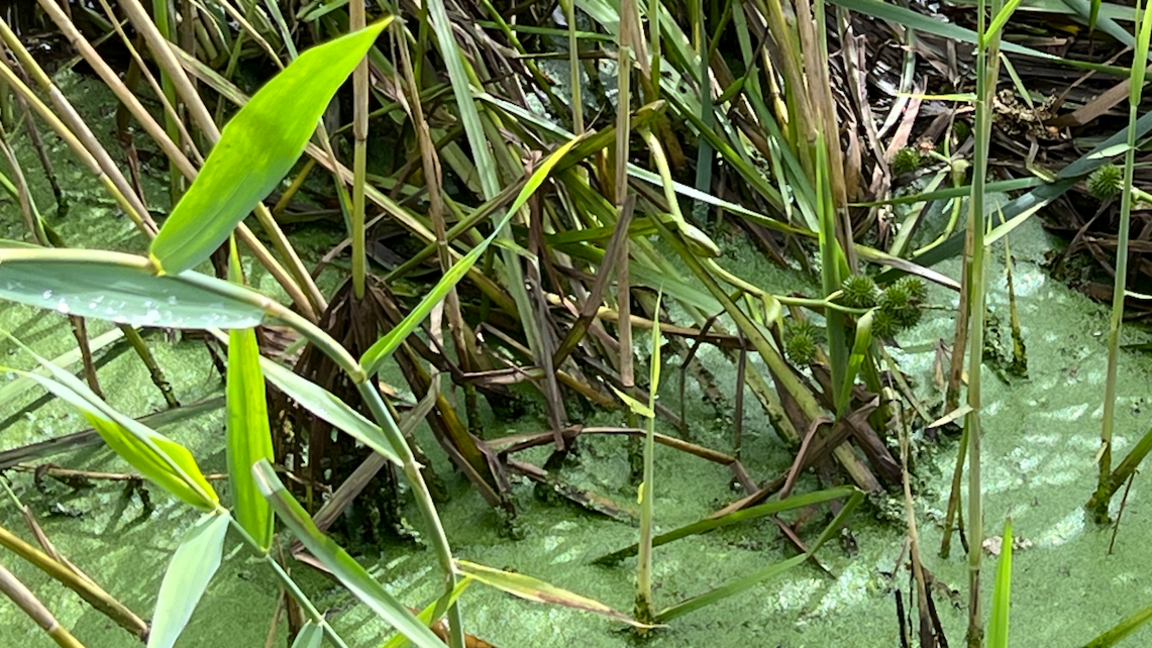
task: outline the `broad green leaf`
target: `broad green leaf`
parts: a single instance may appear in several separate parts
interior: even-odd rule
[[[186,535],[172,558],[162,582],[147,644],[148,648],[172,648],[189,619],[221,562],[223,545],[229,522],[228,513],[204,515]]]
[[[341,547],[317,528],[306,511],[285,488],[268,461],[262,460],[254,465],[252,470],[258,486],[282,520],[302,542],[307,549],[322,562],[351,593],[380,617],[420,648],[444,648],[444,644],[402,604],[390,594],[358,563]]]
[[[322,644],[324,632],[322,627],[309,619],[300,630],[292,645],[292,648],[320,648]]]
[[[267,551],[272,544],[273,522],[271,508],[254,483],[251,466],[260,459],[273,460],[272,442],[267,409],[264,379],[260,368],[258,343],[253,329],[235,329],[229,332],[227,375],[227,399],[226,444],[230,490],[232,494],[235,517],[240,524],[256,541],[261,551]]]
[[[234,516],[241,526],[256,542],[260,551],[267,552],[271,545],[273,532],[273,519],[270,507],[256,486],[252,477],[251,466],[260,459],[273,460],[272,440],[269,422],[264,378],[260,366],[260,353],[254,329],[234,329],[229,332],[228,357],[226,380],[226,447],[230,488],[232,493]],[[228,275],[231,282],[242,284],[243,278],[235,237],[229,237],[230,249]]]
[[[340,399],[327,390],[263,356],[259,360],[265,376],[279,389],[314,415],[338,428],[385,457],[397,466],[403,465],[397,453],[378,426],[361,415]]]
[[[389,22],[388,18],[357,32],[336,39],[305,52],[258,91],[246,105],[228,122],[195,181],[174,209],[150,246],[150,257],[158,274],[178,274],[203,261],[226,240],[230,233],[287,174],[306,147],[320,117],[335,93]]]
[[[527,575],[509,572],[462,560],[454,560],[457,572],[490,586],[523,599],[540,603],[552,604],[599,614],[640,628],[652,628],[598,601],[580,595]]]
[[[987,637],[987,648],[1008,648],[1008,634],[1011,586],[1011,569],[1013,542],[1011,520],[1006,520],[1001,540],[1001,552],[999,556]]]
[[[73,376],[56,368],[49,367],[57,379],[66,376],[72,380],[56,380],[16,369],[5,369],[36,382],[51,393],[80,411],[108,445],[144,476],[171,494],[192,505],[205,510],[215,509],[219,502],[218,496],[203,476],[195,460],[187,449],[148,427],[114,410],[101,401]]]
[[[73,315],[131,325],[187,329],[253,327],[263,321],[264,313],[256,299],[268,299],[253,292],[207,276],[189,273],[177,276],[157,277],[150,272],[148,261],[142,257],[120,253],[74,249],[30,249],[0,248],[0,298]]]

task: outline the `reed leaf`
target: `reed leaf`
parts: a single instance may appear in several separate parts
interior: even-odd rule
[[[509,572],[458,559],[454,562],[458,573],[517,597],[534,602],[552,604],[594,613],[640,628],[650,627],[598,601],[580,595],[527,575]]]
[[[138,256],[113,252],[72,249],[32,249],[0,248],[0,298],[63,313],[129,325],[187,329],[222,328],[250,328],[263,322],[264,312],[256,303],[240,299],[229,293],[237,290],[252,295],[251,291],[233,286],[218,292],[204,289],[204,285],[228,284],[222,281],[201,276],[205,284],[195,286],[189,275],[157,277],[150,272],[147,259]]]
[[[260,460],[251,468],[257,484],[282,521],[303,543],[308,550],[319,559],[354,596],[380,617],[420,648],[443,648],[444,644],[402,604],[389,593],[354,559],[334,541],[323,534],[315,525],[306,511],[285,488],[268,461]]]
[[[176,206],[151,244],[149,255],[157,274],[179,274],[203,261],[224,242],[232,231],[285,176],[305,149],[319,119],[332,97],[389,22],[390,17],[364,29],[308,50],[264,86],[226,125],[195,181]]]
[[[223,544],[230,520],[226,511],[202,517],[186,535],[174,554],[162,581],[147,643],[147,648],[172,648],[183,630],[221,562]]]

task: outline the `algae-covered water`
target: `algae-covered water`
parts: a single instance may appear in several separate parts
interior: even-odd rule
[[[1007,515],[1030,546],[1014,555],[1011,634],[1014,646],[1079,646],[1152,599],[1146,575],[1145,539],[1152,536],[1152,502],[1141,478],[1133,486],[1112,556],[1107,554],[1110,533],[1090,523],[1081,506],[1094,487],[1107,323],[1106,310],[1048,277],[1038,265],[1053,242],[1031,221],[1011,235],[1015,285],[1028,355],[1028,378],[1005,382],[990,371],[984,373],[984,461],[986,528],[994,536]],[[899,646],[893,589],[908,594],[909,575],[900,565],[906,534],[902,521],[881,520],[868,505],[850,520],[857,553],[833,541],[818,555],[830,574],[806,563],[745,593],[677,619],[646,642],[654,647],[757,646]],[[636,541],[637,529],[572,507],[538,500],[528,482],[515,486],[522,540],[503,537],[497,517],[450,467],[425,428],[416,432],[453,496],[440,510],[456,555],[467,560],[536,576],[628,611],[633,601],[634,559],[611,568],[588,565],[589,559]],[[57,549],[141,616],[150,616],[165,565],[196,515],[154,488],[150,491],[155,510],[150,513],[118,483],[103,482],[77,492],[49,479],[38,487],[29,473],[9,471],[12,492],[33,511]],[[794,554],[771,522],[764,520],[666,544],[655,551],[656,604],[661,608]],[[473,584],[462,598],[467,630],[502,648],[558,646],[617,647],[638,643],[621,624],[572,610],[527,603]],[[186,648],[265,645],[279,589],[269,573],[230,537],[226,559],[178,645]],[[917,510],[924,562],[942,585],[935,596],[951,645],[963,643],[968,566],[956,540],[950,560],[936,557],[955,445],[948,439],[942,445],[919,447]],[[737,497],[725,468],[658,446],[654,489],[658,532],[698,519]],[[73,201],[71,217],[51,221],[68,238],[89,245],[139,251],[140,241],[74,164],[61,163]],[[0,562],[22,579],[83,643],[98,648],[136,645],[134,640],[70,593],[5,551]],[[82,418],[33,389],[10,391],[0,403],[0,451],[84,428]],[[360,558],[401,601],[421,607],[435,595],[439,581],[433,555],[415,543],[393,541]],[[628,506],[636,501],[628,476],[625,439],[587,436],[563,476]],[[901,338],[895,357],[930,402],[935,340],[951,340],[955,294],[933,288],[934,309],[921,325]],[[161,410],[164,403],[135,356],[112,345],[97,353],[101,381],[112,405],[134,416]],[[380,646],[387,629],[343,590],[300,565],[292,572],[356,648]],[[149,338],[182,403],[220,395],[221,383],[202,344]],[[1140,354],[1124,352],[1120,366],[1117,452],[1125,451],[1152,422],[1145,400],[1152,364]],[[57,313],[0,305],[0,325],[49,358],[74,348],[66,320]],[[747,468],[759,480],[779,473],[791,461],[752,399],[748,399],[743,454]],[[207,474],[224,471],[223,423],[218,413],[161,429],[190,448]],[[689,380],[688,411],[695,442],[730,453],[732,421],[701,405],[699,389]],[[729,250],[724,260],[779,293],[798,289],[806,280],[772,267],[746,248]],[[0,604],[0,646],[49,646],[49,639],[6,601]],[[87,449],[53,457],[57,465],[123,473],[128,467],[107,449]],[[486,438],[547,427],[542,416],[511,422],[490,417],[484,423]],[[0,227],[10,239],[23,236],[18,206],[0,201]],[[15,504],[5,495],[0,497],[0,524],[29,537]],[[702,351],[720,386],[734,384],[735,370],[716,354]],[[992,272],[991,306],[1007,321],[1003,272]],[[0,361],[9,367],[30,368],[32,360],[0,341]],[[676,410],[675,380],[667,379],[661,399]],[[604,414],[582,422],[592,425],[620,425],[618,416]],[[1124,645],[1140,646],[1152,641],[1152,631],[1142,631]],[[111,329],[92,321],[93,338]],[[159,197],[158,174],[152,174],[150,192]],[[1143,332],[1128,332],[1126,341],[1144,341]],[[937,269],[956,277],[954,263]],[[674,360],[664,375],[675,376]]]

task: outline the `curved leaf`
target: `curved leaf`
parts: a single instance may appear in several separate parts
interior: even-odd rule
[[[306,51],[264,86],[226,125],[196,179],[165,222],[150,248],[150,256],[158,274],[176,274],[189,269],[204,260],[225,241],[231,232],[286,175],[304,150],[322,114],[332,97],[389,22],[390,18]]]
[[[250,328],[262,322],[264,313],[255,300],[243,300],[244,289],[213,278],[194,274],[159,277],[151,274],[147,260],[136,255],[74,249],[50,249],[0,248],[0,298],[63,313],[129,325],[187,329],[220,328]]]
[[[189,619],[221,562],[223,545],[230,518],[226,513],[205,516],[187,533],[174,555],[162,582],[147,644],[148,648],[172,648]]]
[[[260,363],[265,376],[279,389],[314,415],[338,428],[385,457],[395,465],[402,466],[402,462],[388,440],[379,427],[354,410],[350,406],[327,390],[266,358],[260,356]]]
[[[285,488],[269,462],[262,460],[253,465],[252,470],[258,486],[282,520],[302,542],[308,550],[322,562],[353,595],[389,624],[420,648],[444,648],[444,644],[402,604],[390,594],[358,563],[341,547],[317,528],[306,511]]]
[[[527,575],[509,572],[462,560],[455,560],[455,566],[458,572],[485,584],[523,599],[541,603],[554,604],[595,613],[641,628],[653,627],[642,623],[598,601],[580,595]]]
[[[34,381],[51,393],[79,410],[109,446],[144,476],[171,494],[192,505],[205,510],[215,509],[219,501],[217,494],[204,477],[191,453],[184,447],[142,424],[116,411],[98,399],[82,382],[58,369],[49,368],[59,379],[63,373],[70,379],[59,381],[32,373],[13,369],[6,369]]]
[[[323,628],[319,625],[310,620],[304,624],[293,643],[291,648],[321,648],[323,637]]]

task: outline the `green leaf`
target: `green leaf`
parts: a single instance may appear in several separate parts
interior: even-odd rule
[[[650,382],[649,387],[650,397],[648,407],[654,411],[655,403],[660,383],[661,365],[661,335],[659,314],[663,297],[663,291],[658,293],[656,304],[654,309],[653,324],[651,332],[650,369]]]
[[[639,628],[652,628],[598,601],[580,595],[527,575],[507,572],[482,565],[462,560],[454,560],[455,568],[461,574],[495,588],[523,599],[540,603],[553,604],[594,613],[620,621]]]
[[[0,368],[37,382],[46,390],[80,411],[109,446],[144,476],[178,498],[201,509],[210,510],[218,507],[219,499],[211,485],[206,481],[195,460],[187,449],[148,427],[114,410],[92,393],[89,388],[73,376],[37,356],[38,360],[51,372],[57,380],[17,369]]]
[[[232,493],[235,516],[240,525],[255,539],[261,551],[267,551],[271,546],[273,531],[272,513],[269,505],[257,488],[251,473],[252,464],[261,459],[273,460],[273,452],[264,381],[259,362],[260,356],[254,329],[235,329],[229,332],[227,375],[227,399],[226,446],[230,489]]]
[[[1127,636],[1145,624],[1152,619],[1152,605],[1148,605],[1122,620],[1115,626],[1097,637],[1085,645],[1084,648],[1108,648],[1115,645]]]
[[[73,315],[130,325],[186,329],[221,328],[249,328],[261,323],[265,315],[255,298],[246,300],[246,296],[268,299],[253,292],[216,279],[192,273],[175,276],[157,277],[150,272],[148,260],[138,256],[111,252],[70,249],[30,249],[0,248],[0,298]]]
[[[636,414],[650,419],[655,417],[655,412],[653,406],[643,403],[617,388],[613,385],[609,385],[619,398],[628,406],[630,410]],[[655,396],[654,391],[650,397],[654,402]]]
[[[191,616],[214,574],[220,565],[224,541],[230,518],[227,513],[203,516],[186,535],[175,553],[162,581],[147,643],[148,648],[172,648]]]
[[[321,648],[323,637],[323,628],[309,619],[302,627],[292,645],[292,648]]]
[[[1008,626],[1010,606],[1011,570],[1013,542],[1011,520],[1005,522],[1001,545],[1001,552],[999,557],[987,636],[987,648],[1008,648]]]
[[[314,415],[338,428],[385,457],[397,466],[403,466],[397,453],[379,427],[354,410],[343,401],[324,388],[266,358],[260,356],[259,360],[265,376],[279,389]]]
[[[305,52],[264,86],[226,125],[193,184],[174,209],[150,247],[150,257],[158,274],[178,274],[203,261],[226,240],[230,233],[287,174],[306,147],[320,117],[335,93],[392,19],[387,18],[362,30],[336,39]]]
[[[556,166],[581,138],[572,138],[549,155],[532,174],[502,219],[494,227],[493,232],[453,265],[413,310],[394,328],[374,344],[361,356],[360,363],[369,375],[374,375],[391,354],[423,321],[431,311],[467,273],[514,215],[538,189]]]
[[[439,619],[439,616],[455,603],[464,590],[473,580],[468,577],[461,578],[446,598],[442,596],[425,607],[416,617],[423,623],[430,626]],[[402,634],[396,634],[381,648],[402,648],[410,643]]]
[[[733,512],[718,518],[706,518],[653,537],[652,547],[657,547],[689,536],[701,534],[720,528],[794,509],[804,508],[832,500],[851,496],[858,490],[851,486],[842,486],[831,489],[791,496],[783,500],[774,501]],[[593,559],[590,564],[610,565],[637,554],[638,544],[634,543],[628,547]]]
[[[764,581],[801,564],[814,555],[817,550],[834,534],[838,532],[845,520],[864,498],[863,491],[855,491],[840,511],[815,542],[810,545],[807,552],[780,562],[768,565],[748,575],[705,593],[674,605],[658,613],[657,621],[664,622],[747,590]]]
[[[252,470],[258,486],[282,520],[302,542],[308,550],[320,560],[352,594],[380,617],[420,648],[444,648],[444,644],[402,604],[398,601],[370,576],[368,572],[334,541],[323,534],[315,525],[306,511],[285,488],[268,461],[262,460],[254,465]]]
[[[871,334],[871,329],[874,311],[870,310],[860,317],[857,322],[853,346],[848,361],[847,371],[843,378],[843,383],[840,391],[837,395],[836,411],[837,419],[841,416],[848,404],[854,382],[870,350],[872,341]]]

